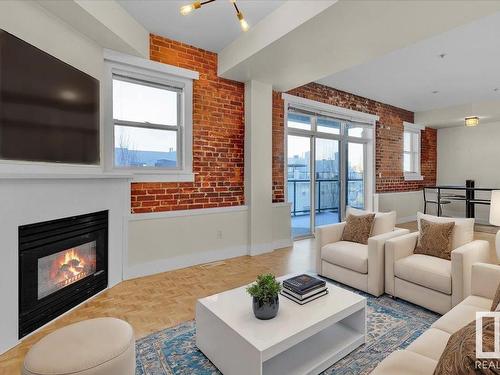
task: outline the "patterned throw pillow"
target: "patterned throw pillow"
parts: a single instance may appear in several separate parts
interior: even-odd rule
[[[500,282],[499,285],[498,284],[497,289],[491,306],[490,311],[499,311],[500,295]]]
[[[346,224],[343,232],[342,239],[344,241],[357,242],[355,243],[367,244],[372,231],[375,217],[375,214],[359,215],[355,215],[349,214],[346,220]]]
[[[436,223],[421,219],[420,224],[420,231],[417,245],[414,251],[414,254],[423,254],[438,257],[444,259],[451,260],[452,240],[452,234],[455,223],[452,222],[448,223]]]
[[[456,332],[450,337],[446,346],[438,362],[434,375],[469,375],[473,374],[496,375],[500,374],[500,359],[476,359],[476,322],[475,320],[470,323]],[[482,343],[484,352],[494,352],[494,318],[483,318],[482,325],[483,338]]]

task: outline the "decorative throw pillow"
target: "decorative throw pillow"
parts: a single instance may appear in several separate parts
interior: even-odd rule
[[[476,359],[476,322],[475,320],[470,323],[456,332],[450,337],[434,371],[434,375],[466,375],[475,374],[496,375],[500,374],[500,359]],[[482,325],[482,343],[484,352],[494,352],[494,318],[483,318]]]
[[[367,244],[372,231],[374,222],[375,214],[359,215],[353,215],[348,215],[342,237],[342,240],[364,244]]]
[[[452,238],[452,250],[453,250],[472,241],[474,237],[474,227],[475,219],[471,218],[453,218],[439,217],[418,212],[417,215],[418,228],[420,232],[420,223],[422,219],[432,222],[437,223],[445,223],[454,222],[455,224],[453,231]]]
[[[417,246],[414,251],[415,254],[423,254],[438,257],[444,259],[451,260],[452,240],[452,233],[455,225],[453,222],[447,223],[435,223],[422,219],[420,221],[420,229]]]
[[[389,212],[376,212],[373,226],[371,236],[375,236],[389,232],[393,231],[396,224],[396,211],[391,211]],[[346,210],[347,217],[349,214],[360,216],[370,214],[375,212],[358,209],[348,206]]]
[[[491,306],[490,311],[498,311],[500,300],[500,283],[499,283]]]

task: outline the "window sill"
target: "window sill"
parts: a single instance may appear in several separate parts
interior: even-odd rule
[[[404,180],[407,181],[421,181],[425,178],[421,175],[416,173],[405,173],[404,176]]]
[[[190,172],[178,172],[174,173],[170,172],[156,173],[138,173],[134,173],[132,178],[132,182],[194,182],[195,174]]]

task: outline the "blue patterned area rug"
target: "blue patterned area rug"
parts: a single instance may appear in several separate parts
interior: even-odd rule
[[[367,297],[368,311],[368,328],[367,343],[363,345],[326,370],[323,374],[327,375],[368,374],[381,361],[392,352],[406,347],[426,330],[440,316],[425,309],[398,299],[394,300],[386,295],[377,298],[358,291],[353,291]],[[199,375],[220,374],[216,367],[198,350],[195,344],[196,329],[194,320],[150,335],[136,342],[137,356],[137,366],[136,375]],[[347,289],[353,290],[345,286],[341,286]]]

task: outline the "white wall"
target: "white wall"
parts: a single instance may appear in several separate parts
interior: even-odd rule
[[[249,208],[248,238],[251,254],[255,255],[273,250],[272,215],[272,86],[256,81],[245,82],[245,145],[244,149],[245,157],[245,198],[246,204]]]
[[[234,207],[205,209],[147,214],[134,214],[129,217],[128,232],[128,253],[125,257],[124,272],[124,278],[127,279],[229,258],[251,254],[248,238],[249,211],[247,206]],[[292,245],[290,226],[290,208],[288,204],[272,204],[272,249],[280,248]]]
[[[377,195],[378,201],[378,211],[384,212],[391,211],[397,211],[397,223],[403,223],[416,220],[416,213],[419,211],[423,211],[423,196],[422,191],[412,191],[410,192],[382,193]],[[434,207],[430,207],[428,213],[434,213],[435,209]]]
[[[500,122],[480,123],[478,127],[469,128],[462,126],[438,129],[437,165],[438,169],[437,176],[438,184],[452,184],[464,185],[467,179],[474,179],[477,187],[487,187],[500,188],[500,176],[498,164],[500,160]],[[476,213],[477,223],[488,223],[489,207],[476,206]],[[457,216],[464,216],[464,205],[460,203],[444,206],[444,212],[448,211]]]

